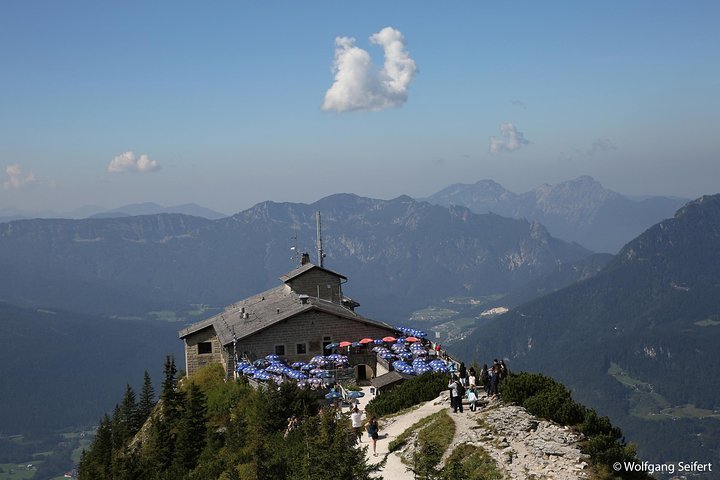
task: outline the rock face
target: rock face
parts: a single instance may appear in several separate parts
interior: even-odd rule
[[[530,478],[568,480],[589,477],[586,460],[589,457],[581,452],[578,443],[583,439],[582,435],[544,420],[532,416],[521,407],[491,403],[489,406],[456,419],[458,443],[470,443],[483,447],[511,479],[525,479]]]
[[[585,471],[587,455],[581,452],[577,442],[583,439],[582,435],[544,420],[532,416],[522,408],[510,405],[492,405],[467,416],[467,422],[475,422],[480,428],[461,429],[461,443],[471,443],[483,447],[507,473],[510,478],[517,479],[535,478],[539,479],[566,479],[589,478]],[[464,419],[456,423],[467,423]]]
[[[530,478],[537,480],[570,480],[590,478],[587,455],[582,453],[579,444],[585,437],[569,429],[530,415],[524,408],[512,405],[507,405],[483,396],[479,401],[479,408],[474,413],[465,405],[464,413],[450,414],[455,422],[456,430],[453,440],[443,458],[443,463],[456,447],[462,444],[470,444],[484,449],[496,463],[507,479],[522,480]],[[394,419],[393,421],[412,423],[427,415],[427,407],[422,407],[415,412],[406,414],[417,418],[407,419]],[[448,395],[445,391],[435,401],[427,402],[433,404],[438,408],[445,408],[450,405]],[[397,453],[408,460],[412,457],[414,441],[410,440],[405,448]]]

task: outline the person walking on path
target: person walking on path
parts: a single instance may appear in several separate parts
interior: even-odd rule
[[[362,443],[362,423],[364,412],[362,411],[356,406],[352,411],[351,415],[351,419],[352,427],[358,439],[358,443]]]
[[[379,435],[379,427],[377,419],[375,416],[373,416],[367,426],[367,430],[372,442],[373,456],[377,456],[376,447],[377,440]]]

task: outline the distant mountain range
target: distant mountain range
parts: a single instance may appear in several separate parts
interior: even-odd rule
[[[153,310],[186,308],[190,303],[224,305],[278,284],[278,276],[296,267],[290,249],[297,240],[299,249],[314,252],[316,211],[322,211],[326,266],[349,277],[347,292],[363,304],[365,314],[393,321],[421,306],[452,295],[474,296],[509,292],[556,270],[556,266],[581,260],[592,253],[579,246],[552,238],[541,224],[489,214],[477,215],[463,207],[443,207],[416,201],[406,196],[387,201],[342,194],[327,197],[311,205],[265,202],[231,217],[215,220],[177,214],[74,220],[26,220],[0,224],[0,300],[17,305],[50,307],[95,314],[144,314]]]
[[[495,356],[509,358],[511,368],[544,372],[557,378],[572,388],[581,402],[594,406],[618,422],[630,439],[639,442],[641,457],[660,462],[672,458],[695,458],[720,462],[720,345],[720,195],[703,197],[682,207],[673,218],[660,222],[630,242],[596,275],[551,294],[521,305],[476,330],[468,338],[453,345],[454,352],[466,359],[476,358],[485,361]]]
[[[604,188],[600,183],[588,176],[582,176],[572,180],[563,182],[553,186],[545,184],[531,191],[520,194],[513,193],[492,180],[482,180],[472,184],[453,184],[423,200],[440,205],[462,205],[477,213],[491,212],[513,218],[524,218],[542,223],[552,235],[565,240],[577,242],[593,251],[615,253],[626,243],[660,220],[668,217],[688,200],[661,196],[653,197],[628,197]]]
[[[0,223],[23,219],[52,218],[80,219],[87,218],[110,218],[167,213],[177,213],[205,218],[213,220],[226,217],[228,215],[191,203],[168,207],[164,207],[158,204],[150,202],[131,204],[113,209],[106,209],[96,206],[85,206],[68,212],[58,212],[50,210],[44,211],[26,211],[15,208],[0,208]]]

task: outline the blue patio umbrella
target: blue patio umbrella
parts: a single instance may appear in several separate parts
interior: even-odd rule
[[[291,367],[294,368],[299,368],[307,364],[304,362],[299,361],[291,364]]]
[[[325,349],[329,350],[332,349],[337,348],[339,347],[339,343],[335,342],[334,342],[325,346]]]
[[[361,391],[351,391],[347,393],[347,397],[353,399],[360,398],[364,397],[365,393]]]
[[[364,345],[359,342],[354,342],[350,345],[353,347],[361,347]]]
[[[342,397],[342,394],[338,392],[334,391],[332,391],[325,395],[325,398],[329,400],[338,399]]]
[[[373,344],[378,345],[380,345],[384,343],[385,342],[381,339],[374,339],[373,342]]]
[[[280,360],[280,356],[275,354],[270,354],[266,356],[265,359],[269,361],[278,361]]]

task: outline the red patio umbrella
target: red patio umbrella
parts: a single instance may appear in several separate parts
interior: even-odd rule
[[[396,338],[391,336],[387,336],[382,339],[385,342],[389,342],[391,343],[396,341]]]
[[[406,342],[416,342],[420,341],[419,339],[413,336],[409,336],[411,337],[406,337]]]
[[[373,339],[369,338],[364,338],[360,340],[359,343],[364,344],[372,343],[373,341]]]
[[[340,341],[339,347],[347,347],[353,344],[351,343],[353,342],[346,341],[342,341],[341,343]]]

